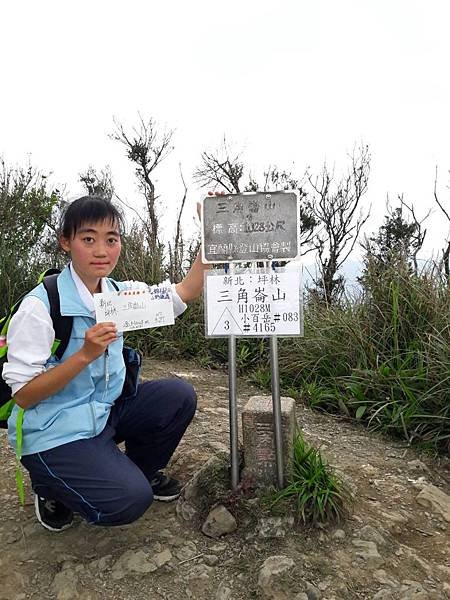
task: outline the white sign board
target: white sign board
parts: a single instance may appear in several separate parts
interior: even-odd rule
[[[94,302],[97,322],[115,322],[118,331],[128,331],[174,324],[174,316],[171,286],[153,286],[143,290],[129,290],[94,294]]]
[[[261,269],[251,273],[229,274],[211,271],[207,273],[205,282],[206,322],[206,337],[226,337],[231,335],[247,337],[290,336],[301,335],[303,330],[300,297],[300,270],[277,270]]]

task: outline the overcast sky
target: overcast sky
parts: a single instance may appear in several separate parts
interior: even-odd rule
[[[45,172],[52,171],[52,182],[66,184],[69,198],[81,192],[76,175],[90,165],[99,168],[110,165],[118,193],[133,202],[138,200],[131,167],[125,159],[122,147],[107,137],[113,129],[113,116],[128,126],[136,122],[138,111],[174,131],[175,151],[157,174],[159,192],[166,206],[173,206],[182,195],[177,166],[180,161],[189,187],[189,212],[186,220],[191,221],[198,192],[190,178],[203,150],[217,148],[224,133],[256,173],[271,163],[301,176],[307,166],[318,172],[324,160],[342,170],[355,143],[368,143],[373,161],[366,203],[371,204],[373,217],[366,232],[381,225],[387,193],[393,201],[400,192],[421,217],[433,203],[434,174],[438,165],[440,199],[450,211],[450,128],[449,27],[450,7],[448,0],[291,0],[170,1],[132,0],[125,2],[96,0],[78,1],[1,1],[1,30],[2,83],[0,95],[0,153],[9,164],[25,164],[28,160]],[[438,249],[448,227],[436,208],[428,223],[431,234],[426,248]],[[165,228],[170,228],[170,210],[166,212]]]

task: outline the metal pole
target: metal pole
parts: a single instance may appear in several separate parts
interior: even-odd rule
[[[278,350],[277,339],[275,336],[270,336],[270,353],[271,379],[273,410],[274,422],[274,433],[277,475],[277,482],[280,489],[284,486],[283,460],[282,437],[281,414],[281,404],[279,386]]]
[[[231,472],[231,486],[234,491],[237,487],[239,482],[239,467],[238,444],[238,420],[236,394],[236,336],[230,335],[228,339],[228,362],[229,384],[229,413],[230,435],[230,450]],[[229,272],[231,276],[234,272],[234,263],[229,263]]]
[[[278,487],[281,489],[284,485],[282,434],[281,411],[281,404],[279,384],[278,344],[276,336],[270,336],[270,358],[271,380],[274,426],[274,436]],[[270,269],[273,263],[269,262]]]

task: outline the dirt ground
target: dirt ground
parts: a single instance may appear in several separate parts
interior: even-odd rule
[[[140,520],[130,526],[115,528],[96,528],[77,519],[72,528],[57,534],[46,531],[35,520],[32,492],[26,481],[26,507],[19,509],[14,477],[15,460],[7,445],[5,432],[0,433],[2,468],[0,472],[0,600],[74,599],[99,600],[183,599],[240,600],[269,597],[275,600],[417,599],[450,599],[450,460],[421,454],[404,443],[368,432],[358,425],[315,412],[298,403],[296,410],[298,423],[308,441],[320,446],[328,461],[344,475],[356,496],[353,515],[338,526],[307,530],[297,527],[253,528],[237,513],[237,531],[217,539],[206,537],[197,523],[184,520],[177,515],[176,504],[155,503]],[[171,473],[187,481],[209,458],[228,447],[228,399],[227,376],[224,372],[206,370],[186,361],[160,362],[145,360],[143,375],[148,378],[176,375],[184,377],[194,385],[198,394],[198,412],[171,464]],[[240,380],[238,384],[239,408],[253,395],[260,395],[261,391]],[[420,494],[437,488],[440,495],[436,503],[420,500]]]

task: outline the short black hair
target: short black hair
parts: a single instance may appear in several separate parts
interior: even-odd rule
[[[109,199],[99,196],[84,196],[75,200],[68,205],[62,214],[60,230],[61,235],[66,239],[70,239],[74,237],[81,226],[87,223],[96,223],[109,221],[118,227],[120,233],[122,233],[124,228],[124,220],[123,215],[119,209]]]

